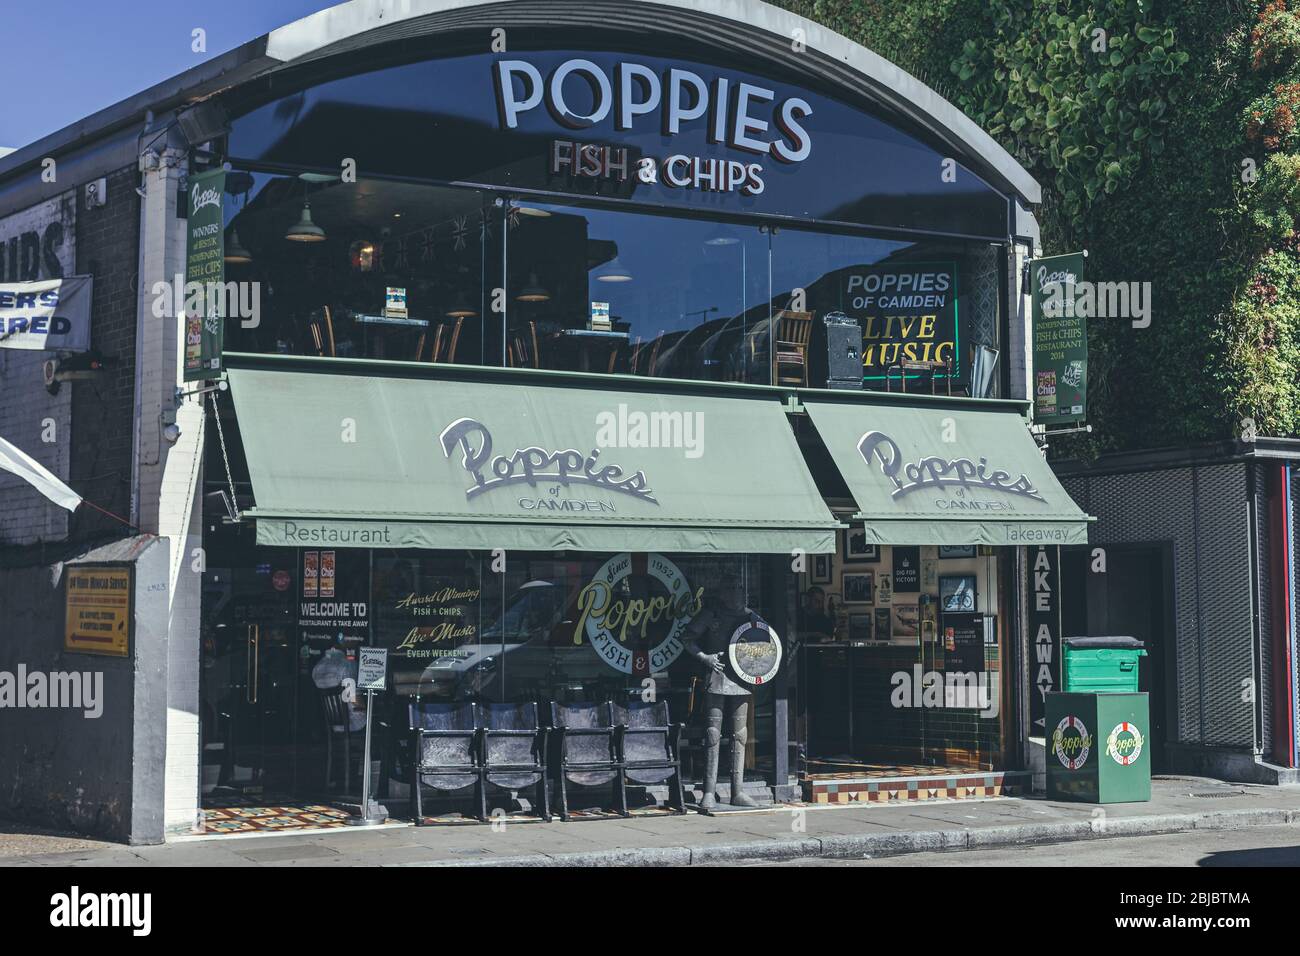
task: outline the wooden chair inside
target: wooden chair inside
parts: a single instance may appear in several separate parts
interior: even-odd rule
[[[774,370],[774,379],[775,384],[808,386],[807,352],[812,328],[813,313],[783,310],[777,314],[777,336],[773,358]]]
[[[535,321],[529,321],[521,328],[515,331],[508,346],[508,359],[511,366],[520,368],[527,367],[540,368],[538,341]]]

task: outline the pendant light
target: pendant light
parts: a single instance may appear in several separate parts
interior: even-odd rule
[[[299,221],[289,228],[285,235],[286,240],[298,242],[311,243],[324,241],[326,237],[325,231],[313,222],[309,203],[305,200]]]
[[[627,282],[633,279],[631,272],[622,264],[620,258],[616,255],[612,260],[597,268],[594,274],[595,280],[603,282]]]
[[[738,244],[740,240],[735,236],[726,232],[720,227],[716,227],[704,240],[704,244],[710,246],[726,246]]]
[[[456,300],[452,306],[446,313],[447,317],[454,318],[467,318],[476,317],[479,313],[470,306],[464,291],[462,288],[457,294]]]
[[[518,301],[529,302],[541,302],[548,301],[551,297],[549,291],[540,285],[536,272],[530,272],[529,281],[516,297]]]
[[[226,244],[224,255],[224,261],[229,264],[249,264],[252,260],[251,253],[243,247],[236,229],[232,228],[230,242]]]

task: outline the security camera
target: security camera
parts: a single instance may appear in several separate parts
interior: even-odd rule
[[[180,428],[175,422],[167,424],[163,429],[162,434],[165,440],[173,444],[180,438],[182,433]]]

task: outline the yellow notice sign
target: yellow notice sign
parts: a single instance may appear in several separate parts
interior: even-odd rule
[[[66,614],[65,651],[127,657],[129,653],[129,641],[131,610],[131,573],[129,567],[94,567],[73,565],[68,567],[66,581]]]

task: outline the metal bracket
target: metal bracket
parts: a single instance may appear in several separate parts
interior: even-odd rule
[[[806,410],[796,394],[791,394],[786,396],[785,409],[785,413],[799,415],[806,414]]]
[[[221,379],[213,385],[189,391],[185,391],[183,386],[177,386],[174,391],[175,404],[179,405],[183,399],[188,397],[206,394],[215,391],[227,391],[229,387],[227,380]]]

